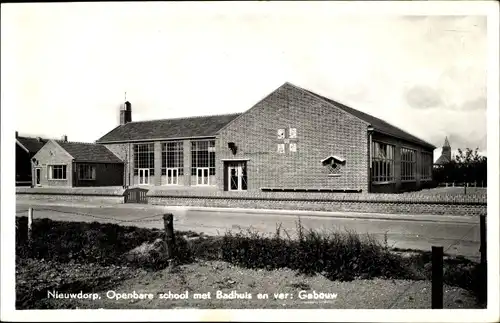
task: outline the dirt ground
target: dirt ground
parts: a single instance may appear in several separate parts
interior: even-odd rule
[[[173,272],[168,269],[154,272],[138,272],[132,277],[96,293],[98,299],[64,299],[46,298],[45,303],[48,308],[109,309],[164,309],[187,308],[214,309],[238,309],[249,308],[272,309],[294,308],[333,309],[429,309],[431,305],[431,286],[429,281],[390,280],[375,279],[371,280],[356,280],[349,282],[331,281],[320,275],[308,277],[287,269],[269,271],[244,269],[219,261],[199,261],[195,263],[178,267]],[[466,291],[460,288],[444,286],[444,308],[452,309],[465,308],[479,308],[475,303],[475,299]],[[134,294],[152,294],[153,299],[142,299],[131,297],[117,300],[115,295]],[[173,299],[173,294],[187,296],[187,299]],[[269,298],[259,299],[258,294],[267,294]],[[320,298],[314,300],[315,294]]]

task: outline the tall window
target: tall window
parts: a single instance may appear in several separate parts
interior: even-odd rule
[[[162,144],[162,176],[167,174],[166,168],[178,168],[178,175],[183,175],[184,156],[183,153],[183,142],[170,142]]]
[[[78,166],[78,175],[80,180],[95,180],[96,178],[96,168],[94,165],[82,164]]]
[[[432,153],[422,152],[421,155],[421,179],[425,180],[429,180],[432,179],[432,164],[433,166]]]
[[[394,164],[395,146],[379,142],[372,141],[372,171],[372,182],[387,182],[394,181]]]
[[[153,142],[148,144],[134,144],[134,175],[138,175],[138,169],[149,169],[149,176],[154,175],[154,146]]]
[[[191,175],[197,175],[197,168],[209,168],[209,175],[215,175],[215,140],[205,140],[203,141],[192,141],[191,149],[192,167]]]
[[[67,165],[49,165],[48,167],[48,171],[49,179],[54,180],[66,180],[67,178]]]
[[[415,180],[416,176],[416,152],[417,151],[406,148],[401,147],[401,180],[406,181]]]

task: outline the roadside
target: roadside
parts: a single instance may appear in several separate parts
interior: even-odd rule
[[[427,215],[417,221],[408,221],[406,215],[394,215],[390,218],[378,218],[358,217],[356,212],[343,217],[329,213],[331,216],[316,216],[316,212],[285,212],[277,211],[264,213],[250,212],[243,210],[223,210],[208,208],[171,207],[127,204],[116,206],[95,206],[84,204],[45,204],[21,203],[17,202],[17,216],[25,216],[29,207],[34,207],[34,218],[47,218],[59,221],[67,221],[113,223],[130,226],[163,229],[163,223],[162,214],[167,213],[174,213],[175,230],[193,231],[210,235],[220,235],[229,230],[254,230],[264,234],[273,234],[279,225],[293,236],[299,216],[302,224],[307,229],[312,229],[321,231],[344,230],[354,231],[360,234],[369,234],[381,242],[387,243],[391,248],[424,250],[429,251],[433,245],[443,246],[447,254],[454,255],[462,255],[472,260],[479,259],[480,234],[479,229],[479,218],[470,217],[466,219],[462,216],[450,217],[436,216],[431,221]]]
[[[179,206],[169,206],[145,204],[110,204],[88,203],[58,202],[52,202],[29,200],[31,201],[16,200],[17,209],[39,206],[50,206],[80,208],[95,208],[128,209],[163,212],[185,212],[192,211],[222,213],[229,213],[237,215],[254,214],[260,215],[269,214],[280,216],[291,216],[343,218],[376,219],[437,222],[469,223],[473,224],[477,222],[477,216],[432,215],[422,214],[396,214],[352,212],[334,212],[316,211],[294,210],[263,209],[229,208],[203,207]]]
[[[98,299],[60,299],[48,298],[43,302],[48,308],[111,309],[166,309],[187,308],[210,309],[285,309],[289,308],[316,309],[429,309],[431,304],[431,285],[429,281],[395,280],[374,279],[370,280],[356,280],[348,282],[332,281],[320,275],[305,276],[288,269],[270,270],[256,270],[240,268],[221,261],[200,261],[196,263],[182,266],[172,274],[166,269],[151,273],[137,273],[134,278],[128,279],[119,284],[92,294]],[[469,292],[460,288],[444,285],[444,309],[482,308],[476,304],[475,299]],[[152,299],[141,299],[137,296],[147,294]],[[259,299],[258,294],[266,294],[267,298]]]
[[[197,235],[192,232],[176,231],[177,267],[171,271],[164,256],[164,231],[95,223],[55,222],[41,218],[33,222],[32,240],[28,243],[27,218],[16,218],[16,305],[18,309],[121,308],[154,309],[185,308],[336,308],[341,309],[382,308],[429,308],[431,303],[430,254],[418,253],[411,255],[395,254],[371,240],[352,233],[325,235],[306,234],[299,242],[276,236],[272,239],[262,239],[255,235],[226,234],[222,239]],[[482,308],[476,297],[478,281],[476,264],[465,259],[445,257],[443,265],[444,279],[444,308]],[[268,295],[266,299],[258,298],[259,293]]]

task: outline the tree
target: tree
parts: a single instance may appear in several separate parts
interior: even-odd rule
[[[458,149],[458,153],[455,157],[455,162],[454,160],[455,168],[455,176],[453,176],[456,181],[463,181],[467,183],[480,183],[484,185],[486,184],[487,176],[487,159],[485,156],[481,156],[478,152],[479,149],[477,147],[474,151],[466,147],[465,151]]]

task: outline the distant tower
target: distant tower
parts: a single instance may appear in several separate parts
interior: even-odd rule
[[[449,143],[448,139],[446,136],[444,144],[442,148],[442,155],[444,155],[447,159],[451,161],[451,147]]]
[[[120,109],[120,125],[123,125],[132,121],[132,106],[130,102],[129,101],[125,101],[121,106]],[[125,100],[126,100],[126,92],[125,94]]]
[[[452,160],[451,151],[451,147],[449,143],[448,139],[446,136],[444,144],[442,148],[442,152],[441,155],[435,163],[435,165],[437,165],[442,166],[451,162]]]

